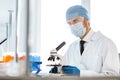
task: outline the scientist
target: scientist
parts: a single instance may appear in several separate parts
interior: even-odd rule
[[[115,76],[119,75],[119,58],[116,46],[113,42],[113,41],[108,38],[101,33],[100,31],[96,32],[93,31],[90,26],[90,18],[88,14],[88,12],[83,6],[79,5],[76,5],[69,8],[68,9],[66,13],[66,18],[67,22],[69,25],[72,33],[77,37],[79,37],[79,40],[74,41],[69,47],[65,55],[66,61],[66,66],[64,66],[63,65],[62,70],[64,74],[72,75],[89,76]]]

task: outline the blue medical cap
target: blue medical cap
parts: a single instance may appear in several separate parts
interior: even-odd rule
[[[84,17],[84,18],[89,20],[89,17],[88,12],[83,6],[79,5],[74,5],[76,6],[73,6],[69,8],[68,9],[66,13],[66,20],[70,20],[68,19],[79,17],[79,16]]]

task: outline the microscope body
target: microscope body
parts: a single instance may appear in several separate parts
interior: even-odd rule
[[[54,49],[50,51],[50,55],[48,59],[48,61],[52,61],[52,64],[47,65],[49,66],[53,66],[53,67],[50,71],[50,73],[61,73],[61,67],[62,65],[61,64],[62,58],[63,57],[58,54],[57,55],[57,50],[58,52],[60,48],[61,49],[66,43],[64,40],[61,44]]]
[[[52,50],[50,53],[50,55],[48,59],[48,62],[49,60],[51,64],[47,65],[50,66],[52,66],[52,70],[51,68],[50,73],[60,73],[60,68],[61,66],[60,61],[61,63],[61,59],[60,55],[58,55],[56,50]]]

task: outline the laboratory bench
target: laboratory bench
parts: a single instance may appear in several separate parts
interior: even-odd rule
[[[56,75],[58,76],[54,75],[48,75],[50,76],[46,75],[48,76],[44,75],[41,75],[37,76],[22,76],[16,77],[4,76],[6,77],[2,76],[1,75],[0,80],[120,80],[120,76],[114,77],[110,76],[112,77],[85,77],[71,76],[61,76],[63,75],[60,76]]]

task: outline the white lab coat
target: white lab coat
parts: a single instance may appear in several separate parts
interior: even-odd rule
[[[69,65],[75,66],[79,68],[80,70],[80,76],[114,76],[119,75],[119,59],[116,47],[114,43],[108,38],[104,36],[104,35],[99,32],[94,32],[93,34],[85,44],[85,48],[83,52],[82,57],[80,53],[80,48],[79,44],[80,40],[77,40],[72,43],[68,49],[65,55],[66,60],[66,64]]]

